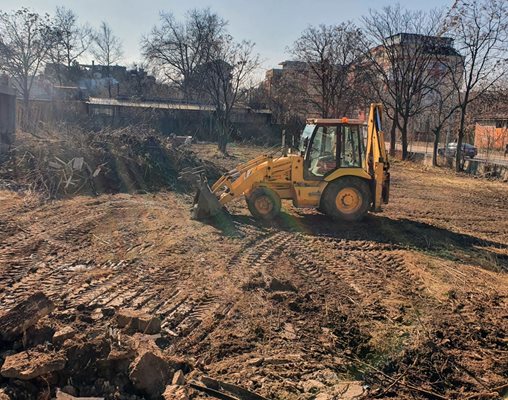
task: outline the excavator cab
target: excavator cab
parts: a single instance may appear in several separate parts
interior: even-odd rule
[[[301,155],[305,157],[304,167],[305,166],[304,178],[309,179],[322,179],[339,168],[360,168],[363,166],[364,150],[364,139],[366,128],[366,124],[361,122],[354,124],[345,123],[341,120],[309,120],[303,132],[300,147]]]
[[[201,186],[195,199],[193,209],[193,217],[200,219],[219,213],[224,205],[236,198],[245,196],[249,210],[254,217],[267,220],[274,218],[281,211],[281,199],[291,200],[296,207],[316,208],[335,219],[355,221],[364,217],[368,211],[377,212],[381,211],[381,203],[388,203],[390,174],[382,127],[382,105],[371,103],[368,121],[345,118],[337,119],[308,119],[301,136],[300,146],[297,152],[282,151],[282,156],[269,155],[261,156],[240,165],[225,174],[210,187],[205,179],[201,179]]]

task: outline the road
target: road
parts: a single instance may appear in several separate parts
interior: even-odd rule
[[[508,166],[508,157],[504,157],[502,151],[497,151],[487,152],[481,150],[478,154],[473,160],[480,162],[496,164],[504,166]],[[432,155],[432,144],[430,143],[426,144],[421,142],[410,144],[408,150],[411,152]],[[397,142],[396,147],[397,150],[401,150],[401,145]],[[387,149],[389,146],[389,142],[386,142]]]

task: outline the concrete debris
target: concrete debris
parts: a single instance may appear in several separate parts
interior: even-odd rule
[[[164,400],[188,400],[189,398],[188,391],[186,387],[178,385],[168,385],[165,390],[162,396]]]
[[[120,328],[126,328],[131,330],[137,332],[148,334],[156,334],[160,332],[161,328],[161,322],[159,318],[150,315],[143,312],[136,310],[124,309],[118,311],[117,316],[117,323]]]
[[[173,376],[172,383],[172,385],[184,385],[185,383],[185,378],[184,374],[182,370],[177,370]]]
[[[167,362],[161,357],[149,351],[147,351],[136,358],[131,365],[130,370],[129,377],[131,381],[136,389],[145,393],[151,398],[157,398],[161,395],[172,378],[173,372]]]
[[[71,338],[76,334],[75,330],[71,327],[67,326],[54,333],[52,340],[55,344],[59,343],[63,343],[66,340]]]
[[[54,308],[54,303],[45,296],[43,292],[37,292],[21,302],[0,317],[0,330],[2,339],[7,341],[12,340],[21,335],[30,327],[36,324],[39,319],[52,312]]]
[[[59,389],[57,389],[56,394],[56,400],[104,400],[104,397],[79,397],[73,396]]]
[[[288,340],[296,340],[298,337],[296,331],[296,330],[293,325],[294,324],[288,323],[287,322],[284,326],[283,333],[282,331],[282,336]]]
[[[63,370],[66,364],[66,360],[64,356],[58,353],[51,353],[35,351],[25,351],[12,355],[6,357],[3,365],[0,371],[1,375],[6,378],[12,378],[24,380],[29,380],[46,374],[51,372]]]

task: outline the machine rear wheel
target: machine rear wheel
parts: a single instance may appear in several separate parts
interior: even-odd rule
[[[370,207],[371,198],[369,186],[367,182],[361,179],[353,177],[343,177],[329,184],[323,195],[321,206],[325,213],[335,219],[339,219],[349,221],[357,221],[362,219],[367,213]]]
[[[248,207],[251,213],[255,218],[265,220],[271,220],[279,214],[281,209],[281,200],[277,193],[270,189],[262,187],[258,187],[246,198]]]

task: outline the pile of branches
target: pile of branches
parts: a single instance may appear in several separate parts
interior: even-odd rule
[[[182,145],[149,129],[133,126],[120,129],[105,129],[97,132],[84,130],[75,126],[63,125],[37,134],[20,133],[7,161],[0,167],[0,180],[30,190],[44,194],[47,198],[55,198],[81,194],[91,194],[129,192],[149,192],[161,190],[170,190],[185,191],[189,187],[178,179],[179,172],[185,167],[203,167],[211,180],[221,175],[218,170],[210,164],[203,163],[190,149],[188,145]]]

